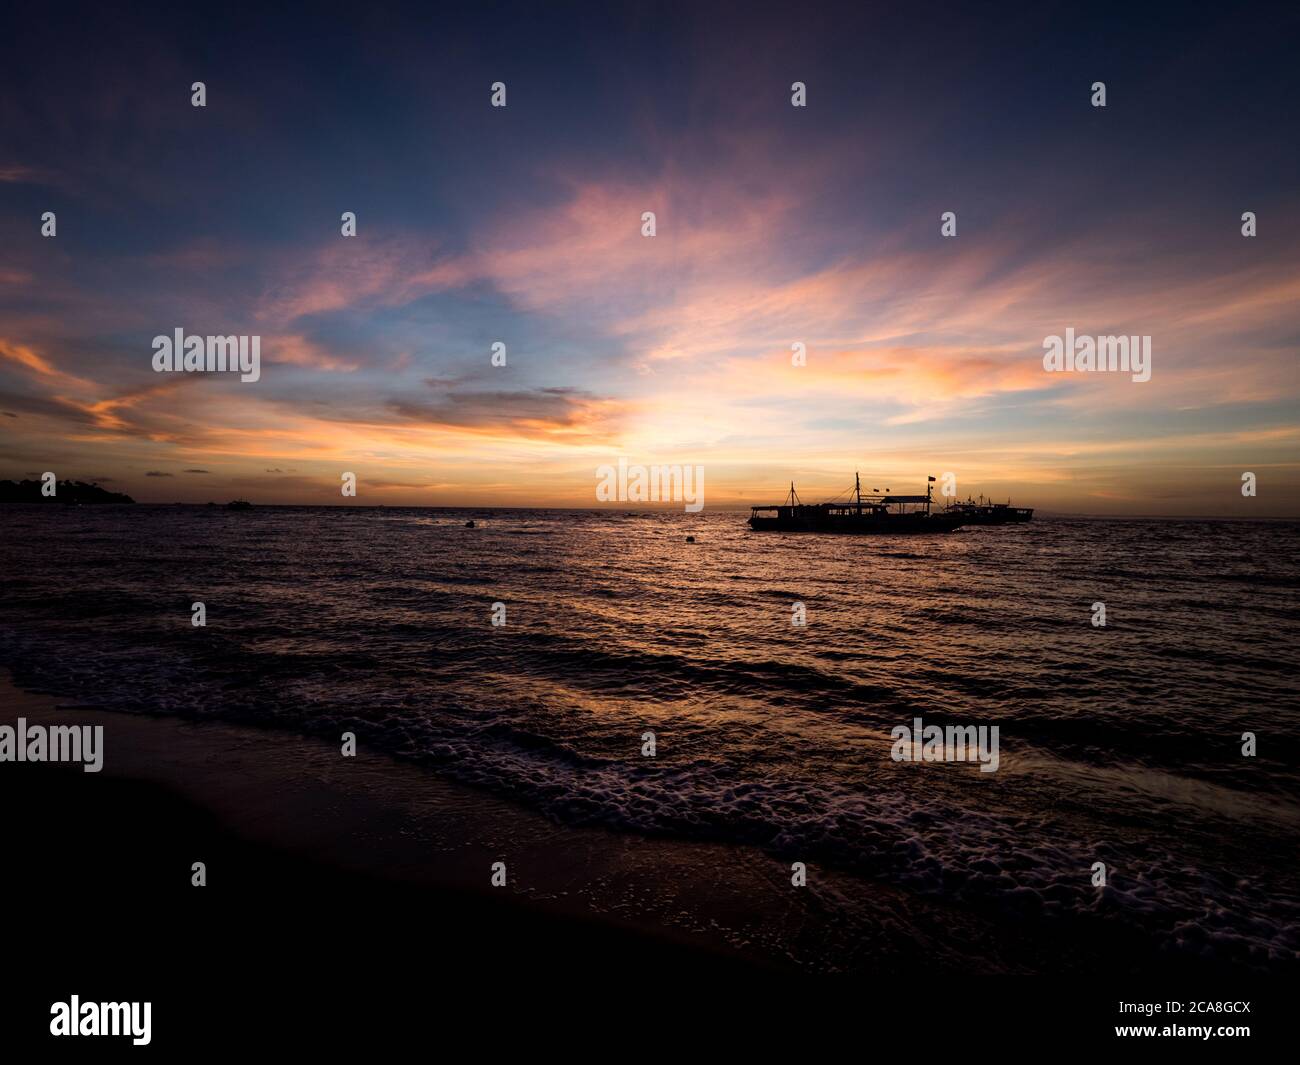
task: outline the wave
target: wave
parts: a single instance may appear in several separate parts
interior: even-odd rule
[[[1041,919],[1118,923],[1172,950],[1254,964],[1296,951],[1297,875],[1286,862],[1300,836],[1289,816],[1300,793],[1296,557],[1276,550],[1287,538],[1244,527],[1216,546],[1238,552],[1216,568],[1190,567],[1205,551],[1204,539],[1134,524],[1066,523],[1012,537],[952,538],[907,551],[812,538],[792,544],[753,537],[735,516],[702,516],[704,548],[685,559],[663,550],[681,515],[505,518],[500,514],[464,536],[439,533],[456,522],[418,516],[259,512],[256,544],[205,512],[65,516],[57,528],[35,515],[8,516],[0,546],[0,655],[23,683],[112,709],[228,719],[328,736],[350,728],[374,747],[526,802],[560,821],[757,845],[791,860],[820,861],[924,893]],[[999,724],[1006,762],[991,781],[970,766],[901,766],[888,758],[890,728],[920,716],[928,723]],[[1088,870],[1099,859],[1116,872],[1108,889],[1093,889]],[[1110,626],[1097,631],[1088,619],[1095,598],[1109,602]],[[1260,735],[1258,756],[1246,760],[1237,750],[1243,731]],[[188,624],[193,599],[208,603],[208,627]],[[491,628],[489,605],[507,602],[509,624]],[[645,729],[659,736],[657,758],[639,756]],[[808,605],[807,625],[792,627],[789,605]],[[1269,579],[1240,572],[1245,558]]]

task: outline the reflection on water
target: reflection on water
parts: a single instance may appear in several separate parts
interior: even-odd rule
[[[522,800],[561,821],[758,845],[791,860],[814,861],[947,900],[1053,919],[1131,921],[1168,947],[1245,961],[1295,956],[1298,891],[1292,861],[1299,838],[1300,526],[1278,523],[1044,521],[929,538],[844,538],[750,533],[740,514],[508,512],[476,515],[400,509],[217,508],[16,509],[1,514],[0,653],[21,680],[118,709],[232,718],[333,735],[352,728],[369,743]],[[918,717],[930,722],[999,725],[1002,768],[892,762],[889,731]],[[1099,860],[1111,871],[1106,890],[1091,887],[1090,867]],[[1258,734],[1259,757],[1241,757],[1242,732]],[[207,628],[190,625],[191,602],[206,603]],[[1091,626],[1095,601],[1106,602],[1108,627]],[[657,757],[640,756],[645,731],[656,733]],[[506,604],[506,625],[491,625],[492,603]],[[805,605],[807,625],[791,624],[796,602]]]

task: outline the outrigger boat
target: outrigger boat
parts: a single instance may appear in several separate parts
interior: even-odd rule
[[[780,505],[752,507],[749,525],[755,531],[816,532],[851,534],[902,534],[951,532],[966,522],[960,514],[931,510],[932,490],[928,482],[926,495],[897,495],[875,492],[863,496],[857,473],[850,501],[804,504],[799,500],[793,484],[785,501]]]
[[[982,494],[978,503],[969,499],[965,502],[954,503],[947,506],[943,513],[961,515],[965,524],[978,525],[995,525],[1013,523],[1024,523],[1032,520],[1033,508],[1013,507],[1009,503],[995,503],[990,500],[986,503]]]

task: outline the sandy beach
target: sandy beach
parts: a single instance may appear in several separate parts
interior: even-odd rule
[[[467,966],[643,972],[686,965],[730,972],[847,972],[879,976],[911,973],[1086,972],[1114,964],[1176,969],[1115,942],[1058,943],[992,914],[960,910],[835,871],[812,867],[807,888],[794,888],[786,864],[752,847],[664,839],[561,825],[520,806],[361,746],[353,759],[319,739],[255,728],[107,712],[24,691],[5,678],[2,695],[7,723],[99,725],[104,729],[103,770],[86,774],[79,765],[6,765],[0,777],[10,804],[27,812],[18,824],[26,896],[113,899],[125,926],[147,936],[168,921],[229,920],[246,930],[264,922],[267,942],[282,937],[286,920],[309,935],[313,912],[327,925],[344,913],[354,931],[378,943],[429,940]],[[507,885],[491,887],[492,865],[505,861]],[[191,866],[205,862],[207,886],[191,886]]]
[[[299,921],[305,933],[311,912],[336,913],[343,902],[366,935],[436,941],[468,966],[508,956],[511,966],[604,965],[631,951],[651,964],[715,965],[725,969],[762,963],[714,937],[664,927],[647,936],[618,918],[616,896],[601,913],[587,901],[594,859],[617,841],[607,836],[584,847],[536,815],[363,749],[351,760],[322,742],[260,730],[70,708],[49,697],[21,691],[5,678],[0,694],[8,723],[21,716],[31,725],[93,724],[104,727],[106,760],[99,774],[68,764],[7,764],[1,778],[7,808],[25,811],[14,827],[25,897],[111,900],[133,936],[161,930],[163,913],[187,921],[229,918],[242,927],[265,920],[267,940],[283,935],[283,922]],[[610,855],[596,879],[609,878],[617,861],[629,892],[635,892],[637,854]],[[491,864],[508,858],[506,887],[490,887]],[[206,863],[207,887],[191,886],[191,865]]]

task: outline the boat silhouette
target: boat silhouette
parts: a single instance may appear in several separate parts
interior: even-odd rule
[[[863,496],[859,477],[855,472],[855,484],[848,501],[831,501],[806,505],[798,499],[793,482],[783,504],[752,507],[749,525],[755,531],[812,532],[846,534],[885,534],[944,533],[954,531],[966,522],[962,515],[932,510],[932,483],[936,478],[929,476],[925,495],[898,495],[875,492]]]
[[[1011,507],[1010,502],[1004,503],[985,502],[982,494],[978,503],[972,500],[948,504],[943,513],[961,515],[965,524],[976,525],[993,525],[1030,522],[1035,509],[1023,507]]]

